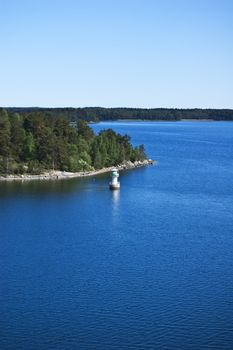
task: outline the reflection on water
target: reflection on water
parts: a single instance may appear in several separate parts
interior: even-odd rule
[[[113,190],[112,192],[111,190],[112,196],[112,210],[113,216],[116,216],[118,213],[119,204],[120,196],[120,191],[118,190]]]
[[[81,193],[94,190],[95,192],[97,191],[108,183],[109,174],[101,174],[95,177],[72,178],[68,179],[48,180],[38,180],[18,181],[0,182],[0,199],[18,196],[47,196],[45,197],[56,195],[65,195]]]
[[[70,193],[84,190],[93,183],[90,178],[75,178],[73,179],[46,180],[18,181],[14,181],[4,182],[0,183],[0,197],[7,197],[19,195],[27,195],[31,196],[33,195],[37,195],[47,196],[55,194],[66,194]]]

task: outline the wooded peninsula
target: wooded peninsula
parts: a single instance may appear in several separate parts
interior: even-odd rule
[[[184,120],[226,120],[233,121],[233,110],[229,109],[176,109],[158,108],[154,109],[89,107],[83,108],[43,108],[31,107],[21,108],[14,107],[10,108],[0,108],[0,176],[6,176],[13,174],[41,174],[47,170],[70,172],[87,172],[119,165],[126,161],[133,162],[147,159],[143,144],[136,147],[131,146],[129,135],[119,135],[110,129],[101,131],[97,136],[93,131],[88,125],[88,122],[95,122],[109,120],[136,120],[140,119],[147,120],[173,121]]]
[[[79,119],[73,124],[68,118],[54,113],[49,115],[43,111],[32,111],[29,113],[20,113],[4,109],[0,109],[0,175],[6,177],[13,174],[42,174],[47,170],[71,172],[91,171],[118,165],[127,162],[143,161],[147,158],[144,150],[144,146],[133,147],[131,143],[128,135],[121,135],[115,132],[111,129],[100,131],[97,136],[84,120]]]

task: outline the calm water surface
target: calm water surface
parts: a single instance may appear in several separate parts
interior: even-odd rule
[[[149,157],[158,160],[158,165],[120,173],[121,192],[109,192],[107,175],[86,179],[75,179],[63,181],[0,184],[0,349],[42,350],[47,349],[100,349],[233,349],[233,123],[223,122],[154,122],[125,122],[107,123],[92,126],[96,131],[110,127],[121,133],[131,134],[133,144],[144,143]]]

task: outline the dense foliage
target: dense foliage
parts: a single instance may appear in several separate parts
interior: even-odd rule
[[[85,120],[79,120],[72,127],[67,118],[59,116],[48,116],[44,113],[36,111],[25,115],[10,112],[4,109],[0,109],[0,173],[5,175],[26,173],[38,174],[47,169],[59,170],[76,172],[77,171],[87,171],[119,164],[126,160],[141,160],[146,158],[143,145],[133,148],[127,135],[121,136],[110,129],[102,131],[96,136]]]
[[[76,121],[79,119],[90,121],[106,120],[129,119],[161,120],[170,120],[172,121],[184,119],[197,119],[204,120],[202,119],[219,120],[229,120],[233,121],[233,110],[229,109],[177,109],[159,108],[151,109],[129,108],[112,108],[90,107],[85,108],[10,108],[7,110],[23,114],[28,114],[39,110],[48,116],[62,116],[66,118],[70,121]]]

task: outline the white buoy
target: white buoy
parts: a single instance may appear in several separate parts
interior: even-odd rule
[[[112,178],[110,184],[109,182],[109,186],[110,190],[118,190],[120,187],[120,182],[118,181],[119,175],[118,170],[114,168],[113,170],[112,168],[112,172],[111,176]]]

